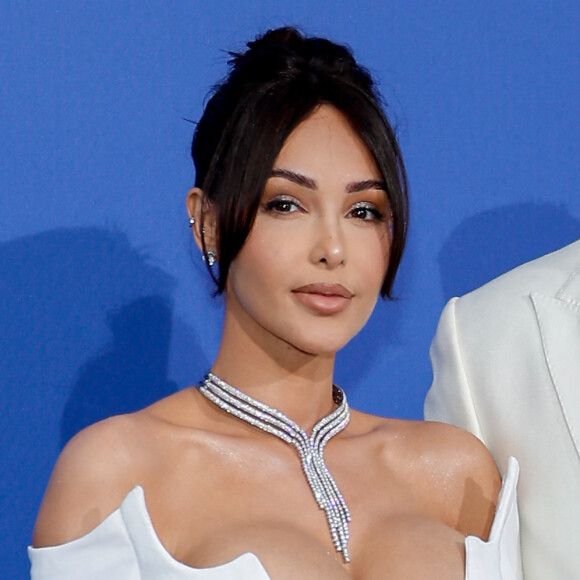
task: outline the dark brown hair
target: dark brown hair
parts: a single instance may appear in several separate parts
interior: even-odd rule
[[[289,135],[314,109],[323,104],[333,105],[345,116],[373,155],[385,184],[392,214],[392,241],[390,258],[381,293],[390,297],[395,275],[403,253],[407,230],[408,202],[406,173],[395,133],[384,113],[380,97],[369,72],[357,64],[348,48],[322,38],[306,37],[293,28],[281,28],[269,31],[248,44],[244,53],[231,53],[229,75],[213,91],[194,133],[192,151],[196,172],[195,185],[202,190],[216,212],[217,252],[219,263],[219,276],[210,269],[219,293],[225,289],[229,267],[241,249],[252,228],[262,195],[276,158]]]

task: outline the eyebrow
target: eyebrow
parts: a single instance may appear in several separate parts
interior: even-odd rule
[[[318,185],[316,181],[311,178],[293,171],[285,169],[274,168],[271,172],[270,177],[279,177],[288,180],[301,186],[305,187],[309,189],[318,189]]]
[[[353,182],[348,184],[346,188],[347,193],[355,193],[374,189],[386,191],[386,187],[384,182],[379,180],[370,179],[358,182]]]
[[[316,180],[299,173],[290,170],[278,168],[273,168],[269,177],[277,177],[285,179],[312,190],[319,189]],[[369,180],[357,181],[348,183],[345,189],[346,193],[355,193],[374,189],[386,191],[386,187],[384,182],[379,180],[370,179]]]

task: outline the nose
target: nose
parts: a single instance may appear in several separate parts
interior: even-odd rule
[[[315,240],[312,248],[311,257],[313,263],[320,263],[325,264],[329,268],[336,268],[344,263],[346,256],[346,252],[344,236],[339,224],[329,220],[321,220],[315,226]]]

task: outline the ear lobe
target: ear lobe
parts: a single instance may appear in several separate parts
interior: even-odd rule
[[[188,191],[186,199],[186,204],[190,220],[191,229],[196,243],[201,252],[206,254],[209,250],[215,252],[217,246],[216,223],[215,213],[211,203],[200,188],[195,187]]]

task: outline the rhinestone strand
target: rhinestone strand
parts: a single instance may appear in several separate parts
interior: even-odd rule
[[[292,445],[297,449],[305,476],[320,509],[325,511],[333,543],[336,550],[341,553],[345,562],[350,562],[348,549],[350,513],[346,503],[324,461],[323,455],[324,449],[329,440],[344,429],[349,423],[350,413],[345,393],[338,387],[333,385],[333,400],[338,405],[336,409],[317,423],[313,428],[310,436],[295,422],[280,411],[253,398],[227,383],[212,373],[208,374],[199,388],[203,395],[223,410],[255,427],[273,435]]]

